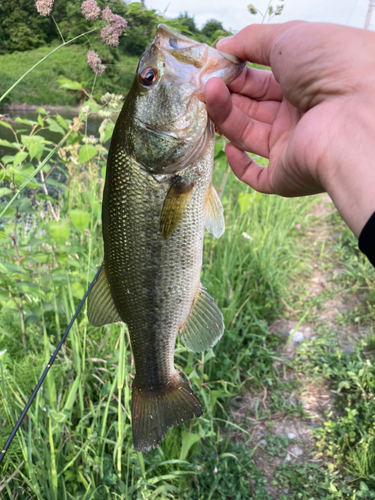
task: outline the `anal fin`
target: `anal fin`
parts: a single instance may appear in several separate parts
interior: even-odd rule
[[[166,433],[169,427],[180,425],[195,417],[200,417],[203,413],[203,409],[198,399],[186,381],[176,372],[167,385],[159,389],[153,389],[151,390],[143,389],[136,384],[136,377],[133,383],[132,394],[132,425],[133,445],[136,451],[147,452],[159,445]]]
[[[206,215],[205,226],[208,231],[218,238],[224,233],[225,229],[225,222],[223,214],[223,209],[221,201],[217,192],[213,185],[211,183],[208,193],[206,201]]]
[[[88,297],[88,305],[87,309],[88,319],[92,326],[101,326],[112,323],[122,321],[115,306],[112,296],[106,273],[106,269],[104,265]]]
[[[211,296],[207,292],[205,288],[200,283],[200,287],[196,295],[192,310],[187,320],[180,330],[180,337],[183,344],[190,350],[194,352],[203,352],[214,346],[222,336],[224,331],[224,325],[223,316],[221,312]]]

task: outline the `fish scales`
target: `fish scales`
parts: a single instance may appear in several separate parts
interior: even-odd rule
[[[126,157],[120,144],[108,159],[118,164],[121,168],[109,169],[103,201],[111,215],[103,219],[106,264],[115,304],[123,321],[128,324],[134,358],[137,364],[136,379],[140,385],[155,387],[166,384],[174,372],[173,355],[176,337],[190,310],[200,282],[204,228],[204,209],[206,194],[211,181],[212,171],[213,144],[211,143],[204,156],[187,169],[183,176],[189,183],[199,178],[199,183],[195,184],[188,205],[176,230],[168,240],[162,240],[160,233],[160,219],[163,205],[169,185],[156,181],[154,177]],[[150,362],[149,356],[150,350],[155,354]],[[122,271],[124,277],[119,277],[118,268]]]
[[[186,380],[174,367],[174,350],[177,334],[188,349],[199,353],[213,346],[222,336],[224,329],[223,317],[215,302],[200,283],[204,231],[205,227],[218,238],[224,231],[224,220],[220,200],[211,183],[214,151],[214,127],[207,115],[202,88],[209,77],[218,76],[228,83],[243,69],[244,63],[231,56],[177,34],[161,24],[153,42],[141,58],[133,84],[116,124],[109,151],[102,209],[104,250],[104,265],[88,297],[88,317],[94,327],[123,320],[128,326],[136,371],[132,386],[132,423],[133,443],[136,450],[149,451],[160,443],[169,427],[183,423],[203,414],[203,408]]]

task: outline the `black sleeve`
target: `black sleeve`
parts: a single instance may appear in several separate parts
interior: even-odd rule
[[[365,254],[368,258],[372,265],[375,267],[375,211],[362,230],[359,238],[358,245],[361,252]]]

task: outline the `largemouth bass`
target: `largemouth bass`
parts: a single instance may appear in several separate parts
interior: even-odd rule
[[[213,346],[222,336],[224,329],[223,317],[213,299],[200,284],[204,227],[218,237],[224,232],[223,211],[219,197],[211,184],[214,146],[214,127],[206,112],[203,89],[207,79],[216,76],[228,84],[246,65],[234,57],[175,33],[165,26],[159,25],[155,38],[140,60],[135,78],[116,124],[109,152],[104,191],[102,213],[104,248],[104,266],[89,296],[88,319],[95,327],[123,320],[128,325],[136,372],[132,387],[132,431],[134,448],[139,451],[149,451],[160,443],[169,427],[181,424],[204,413],[201,404],[187,382],[174,367],[174,349],[178,331],[185,346],[195,352],[201,352]]]

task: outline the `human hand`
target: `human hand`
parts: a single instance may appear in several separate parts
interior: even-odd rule
[[[245,60],[271,66],[272,72],[248,68],[228,86],[230,93],[219,79],[208,80],[205,91],[208,113],[218,127],[231,142],[226,147],[228,161],[237,176],[258,191],[286,196],[298,196],[327,191],[351,229],[358,236],[364,224],[375,209],[375,170],[373,163],[375,156],[375,60],[374,55],[375,33],[329,24],[312,24],[299,21],[277,25],[253,25],[218,43],[218,48]],[[244,151],[248,151],[269,158],[269,165],[266,169],[256,164]]]

